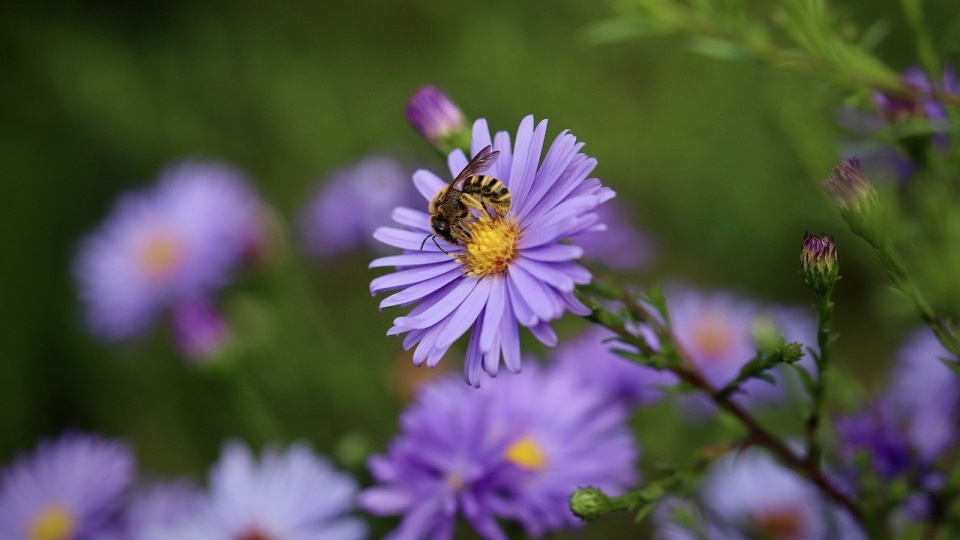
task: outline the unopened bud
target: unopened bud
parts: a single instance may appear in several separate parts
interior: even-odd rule
[[[406,117],[416,130],[443,153],[447,153],[457,148],[468,148],[471,137],[471,132],[466,118],[455,102],[442,90],[433,86],[425,86],[418,89],[411,97],[407,104],[406,111]]]
[[[569,502],[571,511],[580,518],[586,521],[596,519],[609,512],[614,508],[611,499],[599,489],[594,487],[578,488],[571,496]]]
[[[812,288],[819,295],[827,294],[832,289],[839,278],[839,266],[836,251],[836,245],[833,237],[825,234],[813,235],[807,232],[804,236],[801,251],[801,276],[805,284]]]

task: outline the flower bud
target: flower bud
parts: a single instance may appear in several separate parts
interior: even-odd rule
[[[190,299],[179,302],[173,309],[172,320],[173,335],[176,347],[188,361],[202,361],[207,360],[223,350],[229,339],[229,333],[226,323],[211,302],[205,299]]]
[[[571,511],[577,516],[586,521],[596,519],[613,509],[612,500],[599,489],[594,487],[579,488],[571,495],[569,503]]]
[[[826,191],[836,205],[840,208],[841,212],[850,211],[857,213],[863,213],[879,202],[879,197],[874,187],[864,173],[857,158],[850,158],[843,161],[834,168],[828,178],[820,182],[820,186]]]
[[[815,235],[805,232],[801,251],[801,276],[805,284],[814,289],[817,294],[822,295],[830,292],[839,278],[839,266],[836,253],[836,245],[833,237],[825,234]]]
[[[442,90],[433,86],[425,86],[418,89],[411,97],[407,104],[406,111],[406,116],[408,120],[418,132],[443,153],[447,153],[457,148],[468,148],[471,138],[469,123],[460,109],[452,99]]]

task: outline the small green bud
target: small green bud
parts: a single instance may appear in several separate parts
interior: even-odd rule
[[[571,496],[569,502],[571,511],[577,516],[586,521],[594,520],[607,513],[613,510],[612,500],[599,489],[594,487],[578,488]]]
[[[833,237],[825,234],[815,235],[805,232],[801,250],[801,276],[805,284],[812,288],[819,296],[830,292],[839,278],[839,266],[836,251],[836,245]]]

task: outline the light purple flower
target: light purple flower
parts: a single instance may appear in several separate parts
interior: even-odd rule
[[[957,441],[960,428],[960,380],[939,358],[953,358],[929,330],[920,330],[911,335],[900,351],[898,363],[894,369],[889,397],[905,419],[908,438],[920,459],[928,463],[933,462],[949,447]]]
[[[283,452],[273,449],[265,450],[260,460],[256,459],[249,448],[238,442],[225,444],[221,457],[210,472],[209,506],[203,517],[190,525],[178,528],[177,538],[204,538],[210,540],[224,540],[264,538],[269,539],[291,538],[345,540],[366,538],[366,525],[358,518],[347,515],[355,506],[356,482],[346,474],[338,472],[326,459],[318,457],[305,444],[295,444]]]
[[[940,91],[950,95],[960,95],[960,87],[955,71],[951,66],[947,66],[944,71],[942,79],[935,87],[919,67],[911,67],[904,71],[901,76],[903,82],[912,89],[917,91],[920,95],[908,97],[893,96],[879,92],[874,93],[874,101],[882,117],[887,121],[892,123],[917,118],[925,118],[936,121],[942,121],[948,118],[947,111],[941,99],[934,92]]]
[[[80,539],[109,534],[117,527],[124,492],[131,483],[135,473],[135,460],[125,444],[85,434],[71,433],[54,440],[42,442],[34,453],[22,456],[4,471],[0,485],[0,538]]]
[[[179,300],[212,294],[229,281],[237,265],[263,241],[263,227],[260,203],[241,172],[221,163],[189,161],[172,167],[162,173],[157,185],[149,189],[125,195],[118,200],[111,216],[82,242],[75,264],[75,273],[88,326],[94,334],[108,341],[121,341],[142,335],[161,313]]]
[[[481,536],[490,539],[507,538],[496,519],[517,520],[532,537],[575,526],[580,522],[569,510],[567,500],[579,486],[596,486],[611,494],[619,494],[638,480],[634,467],[639,452],[626,424],[627,413],[565,370],[542,370],[532,365],[522,373],[474,390],[448,378],[424,389],[418,400],[401,418],[403,433],[391,443],[388,453],[371,458],[370,469],[379,484],[361,493],[361,504],[367,511],[380,515],[403,514],[400,524],[388,539],[452,538],[459,515]]]
[[[742,452],[725,456],[712,465],[700,488],[699,492],[712,538],[720,540],[745,540],[751,538],[770,538],[780,540],[825,540],[835,538],[850,540],[865,538],[848,514],[825,501],[816,488],[798,475],[779,464],[764,452],[757,449],[749,449]]]
[[[615,336],[614,332],[601,326],[596,325],[560,345],[551,356],[551,360],[557,364],[559,369],[570,370],[586,384],[595,389],[612,401],[628,406],[649,405],[661,400],[665,395],[664,387],[670,387],[677,383],[677,377],[670,372],[657,370],[639,365],[616,354],[613,349],[631,350],[631,347],[623,343],[611,340]]]
[[[592,275],[576,262],[584,250],[563,240],[590,231],[601,230],[596,208],[615,194],[589,176],[597,161],[579,151],[583,144],[567,131],[560,134],[551,145],[543,162],[539,164],[547,125],[545,120],[535,127],[532,115],[522,120],[513,146],[508,133],[499,131],[492,139],[485,120],[481,119],[474,124],[471,150],[474,155],[489,144],[501,155],[486,172],[509,188],[513,204],[506,216],[478,217],[468,223],[473,239],[466,245],[446,245],[446,254],[430,241],[420,249],[432,229],[426,207],[446,183],[431,172],[420,170],[412,177],[424,200],[420,209],[397,208],[393,219],[406,228],[379,228],[374,237],[387,244],[404,249],[404,254],[376,259],[370,267],[396,266],[398,271],[372,280],[371,293],[399,290],[382,301],[379,307],[414,306],[407,316],[398,317],[387,335],[407,334],[402,344],[407,350],[415,345],[414,363],[434,366],[458,338],[473,327],[467,349],[464,371],[467,382],[479,387],[481,368],[493,377],[498,373],[501,355],[508,371],[519,372],[521,364],[518,326],[527,327],[539,341],[552,347],[558,340],[549,323],[568,311],[585,316],[591,311],[574,296],[575,285],[589,283]],[[468,157],[458,150],[448,156],[452,179],[468,164]]]
[[[814,344],[815,324],[808,312],[795,308],[763,305],[727,292],[702,292],[691,289],[676,288],[666,294],[671,326],[675,340],[687,357],[716,388],[721,388],[735,379],[744,365],[756,356],[758,349],[763,348],[764,335],[771,333],[784,336],[787,342],[800,342],[806,345]],[[788,398],[795,376],[785,365],[767,372],[776,380],[776,386],[755,378],[743,384],[735,398],[749,404],[770,403]],[[808,366],[809,359],[801,360]]]
[[[599,207],[597,211],[601,222],[607,225],[607,230],[585,233],[574,238],[575,242],[584,249],[584,258],[596,260],[613,270],[622,271],[639,271],[649,263],[654,253],[654,243],[649,234],[633,226],[627,215],[627,210],[614,199]]]
[[[319,185],[307,205],[300,213],[299,228],[305,250],[311,255],[318,257],[329,257],[345,253],[370,249],[383,250],[383,244],[375,241],[372,236],[376,228],[391,224],[390,213],[398,205],[416,205],[420,199],[415,189],[410,184],[410,172],[399,160],[386,156],[372,156],[335,171]]]

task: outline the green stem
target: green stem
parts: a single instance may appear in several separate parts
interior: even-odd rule
[[[821,458],[821,449],[818,434],[827,387],[827,378],[831,362],[831,330],[834,304],[831,299],[832,288],[823,294],[818,296],[816,307],[818,318],[818,330],[817,335],[818,353],[814,355],[817,369],[817,375],[812,391],[812,399],[811,410],[806,422],[805,431],[808,451],[806,460],[812,463],[819,463]]]
[[[902,7],[916,41],[917,53],[924,70],[930,78],[931,82],[939,79],[940,65],[937,52],[928,28],[924,21],[922,0],[901,0]]]

